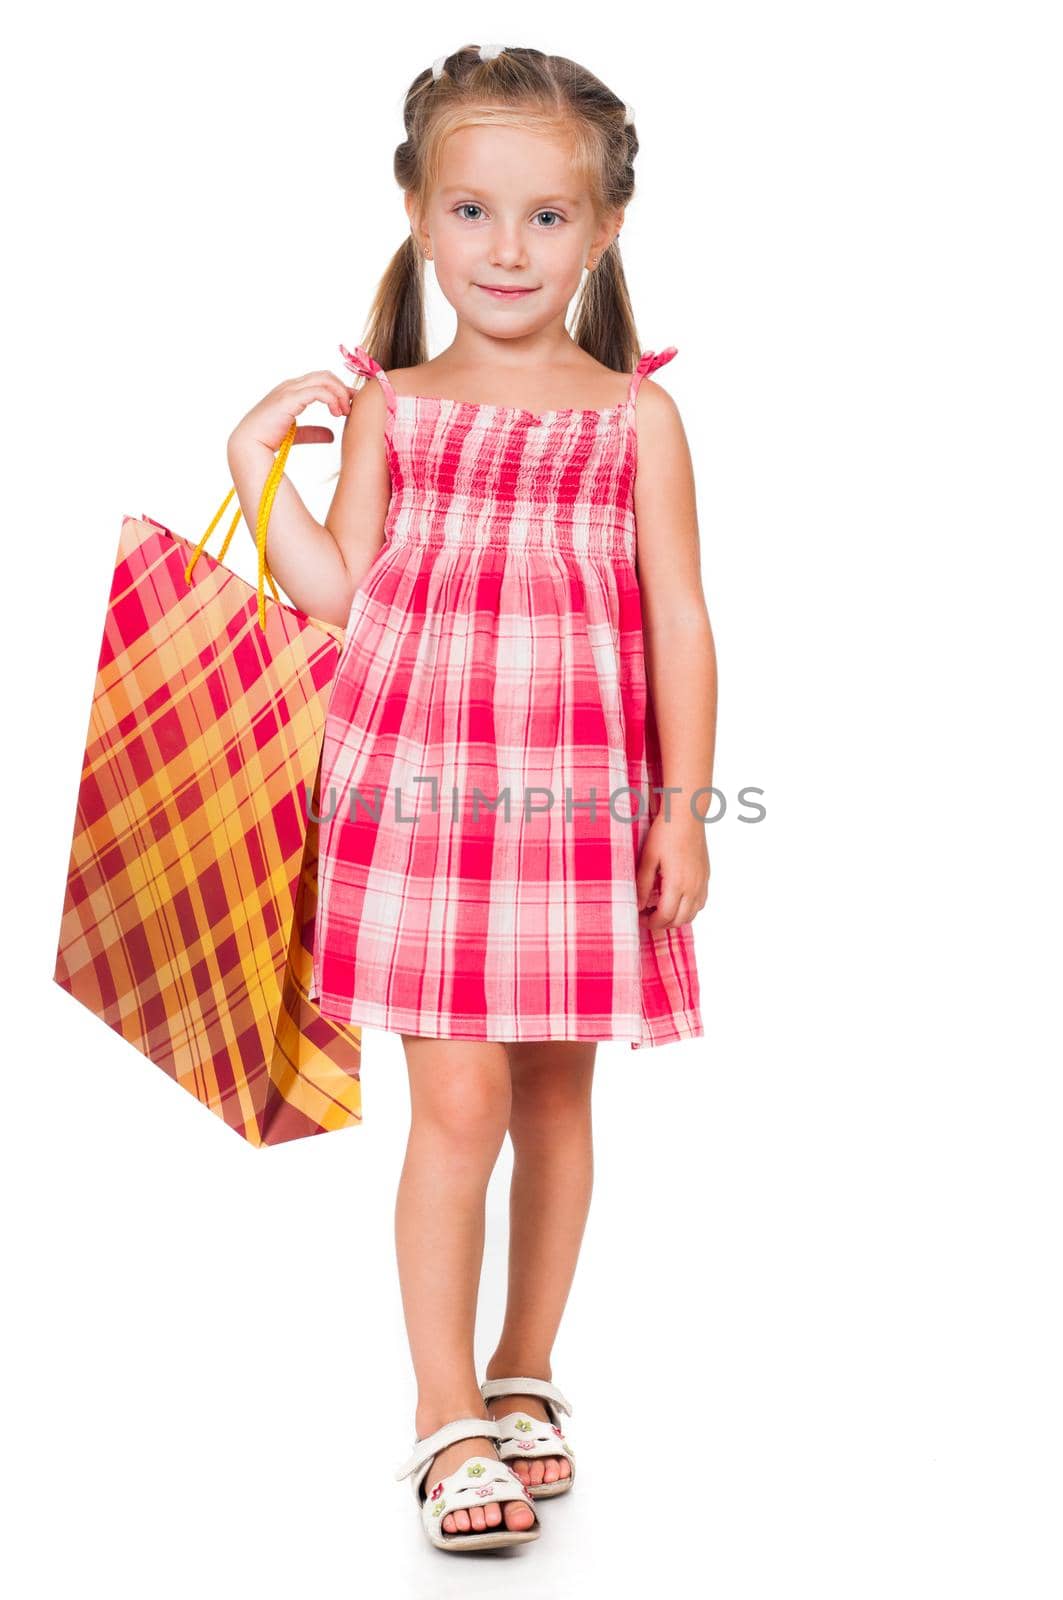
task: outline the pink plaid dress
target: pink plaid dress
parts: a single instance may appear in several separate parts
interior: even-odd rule
[[[641,356],[624,402],[606,409],[545,411],[395,393],[381,365],[360,347],[351,353],[339,346],[348,366],[381,382],[387,405],[386,449],[393,486],[383,546],[354,595],[325,725],[321,767],[318,887],[311,996],[328,1019],[427,1037],[508,1041],[581,1039],[627,1041],[636,1049],[703,1034],[691,925],[651,932],[638,915],[635,876],[641,843],[660,804],[661,759],[645,671],[640,593],[635,566],[636,395],[641,379],[677,354],[675,346]]]

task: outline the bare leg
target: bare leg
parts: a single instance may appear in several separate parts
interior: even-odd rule
[[[486,1191],[508,1124],[511,1100],[510,1073],[502,1043],[432,1039],[403,1034],[411,1092],[411,1128],[396,1201],[395,1236],[404,1312],[418,1388],[415,1433],[421,1439],[449,1420],[467,1416],[487,1416],[475,1374],[474,1347],[475,1316],[484,1244]],[[523,1531],[534,1524],[534,1510],[521,1499],[502,1503],[490,1502],[444,1515],[441,1527],[450,1534],[501,1525]],[[426,1488],[474,1455],[497,1456],[495,1441],[485,1437],[462,1440],[438,1453],[425,1480]]]
[[[591,1094],[596,1041],[539,1041],[507,1045],[513,1093],[509,1129],[514,1151],[510,1204],[509,1274],[506,1313],[498,1345],[487,1364],[486,1377],[522,1375],[552,1379],[551,1352],[573,1278],[588,1215],[593,1181]],[[568,1457],[562,1454],[509,1463],[526,1484],[549,1482],[571,1475]],[[546,1421],[549,1417],[543,1402],[534,1396],[501,1396],[490,1399],[487,1411],[497,1418],[518,1408]]]

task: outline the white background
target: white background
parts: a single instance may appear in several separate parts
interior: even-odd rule
[[[9,24],[4,72],[6,476],[7,984],[3,1162],[6,1588],[24,1600],[104,1588],[111,1597],[425,1595],[706,1593],[720,1599],[1060,1595],[1059,916],[1060,56],[1052,6],[930,3],[611,7],[284,6],[53,5]],[[249,406],[282,378],[340,363],[337,344],[359,341],[375,284],[407,226],[391,165],[407,83],[437,55],[479,39],[532,44],[582,61],[634,106],[642,148],[622,246],[643,348],[680,347],[658,379],[678,401],[696,463],[705,586],[721,664],[717,786],[763,786],[767,821],[713,827],[710,901],[695,923],[707,1037],[648,1051],[601,1045],[595,1091],[596,1185],[583,1256],[553,1361],[582,1475],[574,1495],[544,1505],[541,1541],[505,1557],[446,1557],[428,1547],[407,1484],[391,1477],[412,1443],[414,1393],[393,1257],[393,1202],[409,1121],[400,1039],[366,1028],[363,1127],[255,1152],[51,982],[74,810],[103,617],[122,514],[145,514],[198,539],[228,488],[225,439]],[[508,1145],[492,1182],[477,1355],[492,1349],[501,1309]],[[339,445],[296,451],[291,475],[316,515],[327,509]],[[254,547],[242,527],[230,554],[250,578]],[[433,301],[433,350],[449,339],[448,307]]]

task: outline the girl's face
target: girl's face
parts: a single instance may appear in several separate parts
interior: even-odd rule
[[[425,216],[417,220],[408,195],[407,207],[420,248],[430,246],[438,285],[460,319],[489,336],[509,339],[537,332],[553,322],[562,325],[589,259],[597,259],[619,230],[622,210],[602,222],[595,220],[587,187],[574,174],[568,150],[553,138],[510,127],[477,125],[458,130],[445,141],[438,180]],[[502,296],[488,292],[498,286],[529,292]]]

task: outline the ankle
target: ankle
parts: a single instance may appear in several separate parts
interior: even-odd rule
[[[487,1419],[482,1396],[477,1392],[475,1397],[459,1394],[451,1396],[431,1397],[418,1401],[415,1413],[415,1431],[417,1439],[423,1439],[450,1421],[472,1417]]]
[[[552,1370],[549,1357],[541,1355],[517,1354],[513,1355],[503,1352],[492,1355],[487,1364],[485,1378],[521,1376],[542,1378],[546,1381],[552,1381]]]

